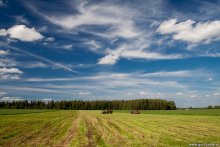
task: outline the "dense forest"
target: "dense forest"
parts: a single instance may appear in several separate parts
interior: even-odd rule
[[[25,101],[15,101],[11,102],[1,101],[0,104],[0,108],[17,109],[55,109],[76,110],[101,110],[105,109],[122,110],[129,110],[133,109],[144,110],[175,110],[176,108],[174,101],[169,101],[158,99],[140,99],[136,100],[106,100],[86,101],[79,100],[69,101],[47,101],[49,102],[35,100],[31,101],[23,100]]]

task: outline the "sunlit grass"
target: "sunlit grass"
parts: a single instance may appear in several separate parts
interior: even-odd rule
[[[138,146],[162,146],[167,147],[174,146],[179,147],[184,146],[188,146],[193,143],[220,143],[220,116],[214,114],[220,110],[200,110],[197,112],[196,110],[159,111],[141,111],[141,114],[135,115],[130,114],[128,111],[116,111],[112,114],[101,114],[101,111],[89,111],[60,110],[55,111],[38,113],[33,113],[21,114],[17,112],[13,115],[0,115],[0,146],[51,146],[55,145],[84,146],[119,146],[123,147]],[[185,115],[185,111],[189,114],[191,115]],[[193,114],[194,111],[197,114]],[[174,115],[168,115],[170,114],[176,114]]]

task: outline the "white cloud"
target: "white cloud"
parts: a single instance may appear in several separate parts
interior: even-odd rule
[[[161,96],[163,94],[160,92],[158,92],[157,95]]]
[[[0,79],[20,79],[20,76],[23,72],[17,68],[7,68],[3,67],[5,68],[0,68]]]
[[[123,38],[125,40],[118,43],[115,49],[109,49],[104,57],[98,60],[98,64],[114,64],[121,58],[125,58],[130,59],[134,58],[155,60],[162,59],[178,59],[182,58],[182,55],[174,54],[169,55],[154,51],[146,50],[151,44],[152,35],[151,30],[147,30],[142,27],[144,26],[138,25],[139,21],[143,21],[142,16],[144,16],[139,10],[129,5],[119,5],[113,2],[103,2],[96,4],[97,3],[81,2],[77,2],[73,4],[69,1],[69,7],[73,6],[77,13],[73,13],[69,12],[68,14],[64,13],[58,13],[55,15],[46,11],[41,11],[39,7],[35,7],[32,5],[28,5],[35,13],[43,17],[50,22],[63,28],[63,31],[70,32],[69,30],[75,31],[79,31],[93,34],[108,40],[108,41],[112,42],[112,40]],[[87,43],[89,45],[89,49],[96,51],[101,47],[99,43],[95,40],[91,40],[91,41]],[[149,5],[153,5],[155,6],[160,4],[156,2],[154,3],[149,2]],[[104,29],[98,30],[93,26],[100,26]],[[152,10],[154,14],[155,9],[149,8],[149,16]],[[103,53],[103,50],[98,52]]]
[[[31,42],[32,41],[40,40],[44,38],[44,36],[43,36],[38,32],[36,31],[34,27],[33,28],[29,28],[24,25],[16,25],[12,27],[7,30],[8,34],[9,34],[10,38],[17,39],[23,41]]]
[[[97,49],[101,48],[101,45],[94,40],[90,40],[90,41],[85,42],[85,45],[87,45],[89,49],[93,50],[94,51],[99,50]]]
[[[34,58],[44,62],[47,63],[48,63],[54,67],[52,68],[61,68],[67,71],[74,72],[75,72],[73,69],[66,65],[56,62],[44,57],[40,56],[24,50],[20,49],[20,48],[9,45],[1,41],[0,40],[0,44],[5,47],[10,49],[11,50],[15,50],[13,51],[19,52],[26,55]]]
[[[182,55],[167,55],[158,53],[143,51],[139,50],[137,51],[131,50],[133,51],[125,50],[127,51],[123,51],[121,55],[121,57],[130,58],[135,58],[150,59],[178,59],[182,58]]]
[[[220,96],[220,93],[218,92],[213,93],[214,96]]]
[[[63,44],[65,45],[61,45],[60,47],[66,50],[72,50],[73,46],[73,44]]]
[[[27,79],[24,81],[37,82],[41,82],[60,81],[76,81],[76,82],[80,81],[88,84],[81,86],[83,85],[64,85],[56,87],[51,87],[54,88],[64,88],[77,89],[77,88],[81,89],[83,88],[85,90],[87,86],[94,89],[99,90],[105,89],[106,90],[122,88],[127,88],[125,89],[131,88],[138,89],[139,91],[144,88],[143,87],[147,86],[148,88],[151,87],[164,87],[168,88],[172,87],[173,89],[178,88],[184,89],[185,87],[186,86],[176,81],[160,80],[153,80],[142,76],[141,77],[142,73],[132,73],[128,74],[124,73],[100,73],[95,75],[75,78],[56,78],[52,79],[40,78],[35,78]]]
[[[177,71],[161,71],[149,73],[142,74],[143,77],[195,77],[195,74],[200,77],[204,77],[207,76],[208,73],[204,72],[206,71],[200,70],[181,70]]]
[[[44,68],[49,67],[49,65],[43,62],[39,61],[32,61],[28,62],[22,61],[16,61],[12,58],[5,58],[3,59],[4,58],[0,59],[0,67],[5,67],[9,68],[14,67],[31,68]]]
[[[6,36],[7,34],[7,30],[5,29],[0,29],[0,36]]]
[[[25,63],[23,62],[18,62],[18,64],[17,65],[22,67],[25,68],[44,68],[48,67],[48,65],[42,62],[31,62],[23,64]]]
[[[52,42],[56,39],[53,37],[48,37],[44,39],[44,41],[48,42]]]
[[[120,58],[133,59],[140,59],[153,60],[177,59],[183,58],[183,55],[177,54],[163,54],[159,52],[153,51],[152,52],[149,48],[152,43],[151,39],[151,35],[148,33],[146,33],[135,38],[131,39],[119,44],[115,49],[108,49],[106,52],[107,55],[100,59],[99,60],[98,64],[115,64]]]
[[[145,95],[149,93],[142,91],[138,94],[141,95]]]
[[[34,12],[48,20],[50,22],[63,28],[67,30],[81,29],[82,31],[86,29],[86,32],[89,32],[89,29],[85,27],[87,26],[96,25],[108,26],[108,27],[105,31],[105,33],[100,33],[100,31],[94,31],[96,32],[90,31],[98,35],[108,38],[122,37],[127,38],[132,38],[137,36],[141,34],[141,31],[137,29],[135,25],[134,20],[140,14],[134,9],[128,8],[127,6],[123,5],[116,5],[112,3],[105,2],[101,2],[97,5],[98,4],[89,4],[86,2],[81,1],[83,2],[75,3],[73,7],[78,11],[78,13],[66,14],[61,13],[54,15],[43,13],[41,11],[34,7],[29,5],[29,9],[30,8],[35,11]],[[71,2],[69,6],[73,5],[71,4]]]
[[[149,90],[145,88],[151,88],[153,87],[155,89],[159,88],[166,89],[172,89],[172,93],[176,96],[176,93],[180,95],[182,93],[177,93],[183,91],[188,91],[190,95],[195,94],[199,93],[198,92],[197,90],[193,91],[189,91],[189,88],[191,90],[193,86],[194,88],[198,86],[197,83],[192,82],[191,84],[192,79],[195,81],[200,80],[205,78],[203,77],[207,77],[207,73],[201,70],[186,70],[184,71],[161,71],[149,73],[144,72],[126,73],[113,73],[109,72],[99,73],[89,76],[76,77],[72,77],[66,78],[67,77],[59,78],[32,78],[26,79],[23,81],[30,82],[37,82],[35,83],[41,82],[45,83],[52,82],[56,82],[67,81],[71,83],[83,83],[83,87],[82,85],[63,85],[58,87],[61,88],[67,88],[87,90],[86,88],[87,84],[90,88],[99,89],[107,89],[105,90],[116,89],[125,88],[129,90],[124,93],[131,92],[129,88],[140,91],[142,91]],[[187,81],[190,81],[190,84],[187,84]],[[195,80],[195,75],[197,75],[196,79]],[[138,91],[134,91],[135,94]],[[184,96],[186,95],[184,92]],[[52,87],[55,88],[57,87]]]
[[[82,92],[82,91],[77,94],[82,95],[90,95],[92,93],[88,92]]]
[[[189,91],[189,93],[193,94],[198,93],[198,90],[192,90],[194,91]]]
[[[208,78],[208,81],[212,81],[213,80],[210,76],[210,78]]]
[[[23,72],[17,68],[0,68],[0,74],[11,73],[15,73],[20,74]]]
[[[20,79],[20,75],[12,74],[3,74],[1,75],[0,73],[0,79],[7,80],[16,80]]]
[[[177,92],[176,95],[179,96],[185,94],[182,92]]]
[[[8,102],[17,101],[23,101],[24,99],[20,97],[4,97],[0,99],[0,101],[10,101]]]
[[[109,54],[104,57],[100,59],[99,58],[98,64],[110,64],[111,65],[116,63],[119,58],[119,55],[115,54]]]
[[[130,92],[129,92],[125,94],[128,96],[130,96],[134,94]]]
[[[169,55],[146,51],[144,49],[148,47],[148,46],[147,42],[137,43],[133,41],[129,44],[124,44],[116,49],[114,50],[109,50],[107,51],[107,55],[100,59],[99,60],[98,64],[114,64],[121,58],[126,58],[130,59],[134,58],[139,59],[158,60],[165,59],[178,59],[182,58],[182,55],[174,54]]]
[[[46,101],[46,102],[54,100],[51,98],[44,98],[40,100],[45,101]]]
[[[8,53],[8,51],[2,50],[0,50],[0,56],[3,55],[7,55]]]
[[[29,87],[25,87],[13,86],[5,86],[1,88],[8,90],[13,90],[25,92],[34,92],[49,93],[56,93],[60,94],[58,93],[73,95],[77,93],[73,93],[72,90],[68,91],[63,91],[55,89],[50,89],[47,87],[41,88],[36,87],[32,87],[30,84]],[[42,87],[42,85],[40,86]]]
[[[23,80],[26,82],[31,81],[32,83],[42,85],[41,88],[51,89],[55,90],[59,89],[61,91],[71,91],[78,95],[79,95],[80,90],[82,95],[84,94],[81,92],[92,92],[93,94],[88,96],[91,97],[94,93],[97,97],[101,92],[102,95],[111,97],[111,92],[114,91],[115,98],[137,98],[141,96],[145,96],[152,98],[175,98],[180,102],[182,97],[190,100],[194,100],[189,96],[196,95],[196,98],[206,98],[207,91],[204,91],[204,95],[201,89],[195,90],[191,87],[198,86],[198,83],[191,82],[190,84],[186,81],[198,80],[194,78],[195,74],[196,75],[200,76],[196,78],[200,79],[199,80],[203,79],[200,74],[202,74],[201,70],[188,70],[184,71],[171,71],[169,74],[169,71],[164,71],[164,79],[161,71],[151,73],[146,73],[141,71],[132,73],[115,73],[103,72],[86,76],[63,78],[56,78],[52,79],[52,78],[29,79]],[[161,91],[160,95],[158,95],[158,91]],[[146,96],[143,92],[147,92]],[[188,73],[190,73],[194,76],[192,76]],[[182,79],[178,78],[182,76]],[[65,84],[68,81],[69,84]],[[206,73],[204,75],[206,78]],[[149,76],[144,75],[149,74]],[[62,82],[60,81],[66,81],[66,82]]]
[[[8,93],[0,91],[0,96],[5,95]]]
[[[164,34],[177,33],[185,30],[189,30],[192,29],[192,24],[196,23],[195,22],[191,20],[188,20],[184,22],[181,22],[177,24],[177,20],[176,19],[173,19],[169,20],[162,22],[157,30],[157,32],[161,33],[159,34]]]
[[[175,40],[179,40],[188,42],[193,44],[202,43],[209,43],[213,41],[218,40],[220,39],[220,22],[219,20],[203,22],[196,22],[192,20],[188,20],[180,22],[176,22],[178,21],[176,19],[173,19],[169,20],[162,22],[157,30],[160,34],[172,34],[172,38]]]
[[[206,97],[210,97],[210,95],[208,94],[206,94]]]
[[[198,96],[194,94],[189,96],[192,98],[194,98]]]
[[[40,33],[36,31],[34,27],[33,28],[29,28],[24,25],[15,25],[13,26],[6,31],[5,29],[1,29],[0,31],[0,35],[3,36],[9,35],[9,37],[13,39],[17,39],[23,41],[30,42],[40,40],[44,38],[44,36],[40,34]]]

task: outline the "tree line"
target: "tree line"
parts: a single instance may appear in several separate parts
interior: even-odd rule
[[[1,101],[0,104],[0,108],[11,109],[53,109],[74,110],[101,110],[105,109],[122,110],[130,110],[134,109],[143,110],[175,110],[176,106],[174,101],[170,101],[158,99],[139,99],[137,100],[106,100],[86,101],[81,100],[67,101],[49,101],[45,102],[45,101],[34,100],[28,101],[29,100],[19,101],[11,101],[13,102]]]
[[[220,109],[220,105],[216,105],[214,106],[210,105],[206,107],[208,108],[206,109]]]

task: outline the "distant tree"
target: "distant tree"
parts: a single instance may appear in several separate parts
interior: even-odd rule
[[[175,110],[176,108],[175,102],[173,101],[169,101],[168,103],[168,107],[169,109],[167,110]]]
[[[211,109],[213,109],[213,107],[214,106],[210,105],[206,108]]]
[[[218,105],[214,106],[214,109],[220,109],[220,106],[216,106]]]
[[[18,101],[8,102],[0,101],[0,108],[19,109],[51,109],[80,110],[99,110],[108,109],[123,110],[121,109],[128,110],[133,110],[131,109],[140,110],[175,110],[176,108],[174,101],[169,101],[158,99],[139,99],[137,100],[114,100],[110,101],[106,100],[86,101],[79,100],[69,101],[49,101],[49,102],[33,100],[29,101],[25,100],[26,101]]]

